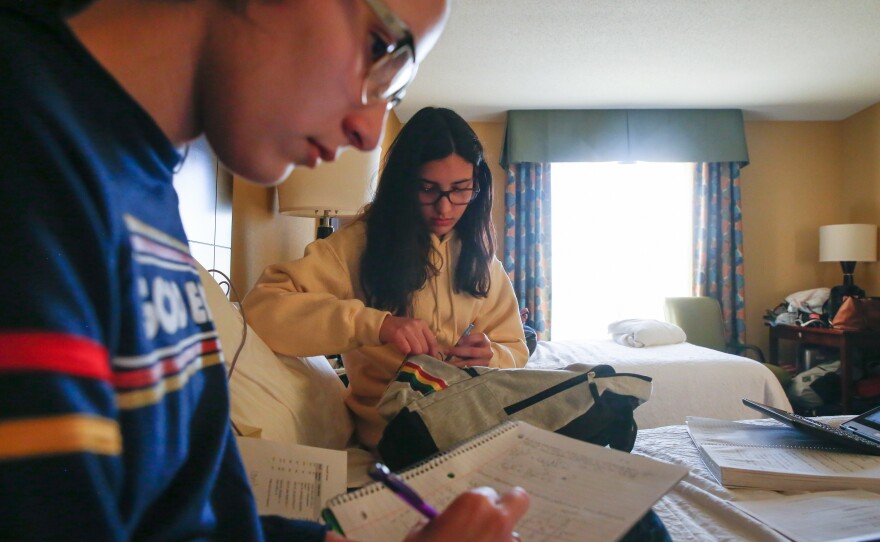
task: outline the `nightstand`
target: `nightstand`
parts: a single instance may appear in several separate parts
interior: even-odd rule
[[[799,344],[833,347],[838,349],[840,354],[841,388],[841,405],[844,413],[850,413],[852,398],[852,364],[854,360],[855,350],[865,348],[880,348],[880,333],[865,331],[847,331],[831,328],[824,328],[783,325],[770,326],[769,343],[769,363],[778,365],[779,345],[779,340],[786,340],[793,341]]]

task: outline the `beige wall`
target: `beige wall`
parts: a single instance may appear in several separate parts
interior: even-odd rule
[[[818,229],[821,225],[840,223],[879,223],[880,219],[880,103],[839,122],[746,122],[746,131],[751,163],[743,172],[744,253],[746,285],[746,311],[748,339],[766,349],[768,340],[761,318],[763,311],[781,302],[786,295],[804,289],[841,284],[842,277],[839,265],[818,262]],[[856,265],[855,282],[871,295],[880,295],[880,263]]]
[[[841,223],[865,223],[876,224],[880,223],[880,104],[876,104],[843,122],[842,165],[842,199],[840,213]],[[880,296],[880,262],[871,264],[856,264],[855,283],[865,289],[868,295]]]
[[[490,167],[493,180],[493,210],[492,217],[496,231],[497,245],[496,254],[503,262],[504,222],[504,197],[506,181],[506,175],[499,163],[506,125],[505,123],[489,122],[475,123],[471,125],[484,147],[485,158]]]
[[[786,295],[800,290],[838,284],[841,278],[839,265],[818,262],[818,229],[820,225],[850,222],[880,223],[880,103],[842,122],[746,122],[746,132],[751,164],[742,170],[747,334],[748,341],[767,348],[767,332],[762,323],[762,314],[783,300]],[[233,279],[241,293],[250,288],[263,268],[270,263],[300,256],[306,244],[315,238],[313,220],[280,216],[275,213],[274,192],[236,181],[234,193],[233,254]],[[471,124],[484,145],[495,185],[493,217],[500,245],[503,241],[503,200],[505,177],[498,163],[505,127],[504,123],[486,123]],[[855,281],[871,295],[880,295],[880,263],[857,265]],[[383,147],[387,149],[401,125],[392,114],[387,127]]]
[[[243,297],[255,283],[264,268],[270,264],[296,258],[302,256],[305,246],[315,239],[316,224],[314,219],[284,216],[277,213],[277,196],[274,188],[267,188],[244,181],[237,177],[234,181],[233,192],[232,279],[238,296]]]
[[[742,171],[743,248],[745,265],[747,340],[766,349],[768,338],[762,320],[764,311],[774,307],[788,295],[797,291],[835,284],[838,266],[818,262],[818,227],[824,224],[836,223],[839,219],[841,172],[841,124],[833,122],[746,122],[746,132],[750,162]]]

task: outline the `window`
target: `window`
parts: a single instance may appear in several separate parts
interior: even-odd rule
[[[192,256],[206,269],[217,269],[231,277],[232,196],[232,174],[220,166],[206,139],[202,137],[190,143],[185,155],[183,163],[173,177],[174,186],[179,196],[179,206],[182,220]]]
[[[630,318],[651,318],[663,320],[663,297],[691,295],[692,269],[692,199],[693,163],[553,163],[552,171],[552,340],[608,338],[607,325],[613,321]]]

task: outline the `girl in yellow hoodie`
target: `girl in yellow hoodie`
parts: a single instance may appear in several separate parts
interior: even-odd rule
[[[307,246],[303,259],[269,266],[243,302],[248,322],[273,350],[287,355],[304,356],[341,352],[350,384],[346,401],[356,418],[357,435],[362,445],[375,448],[385,424],[374,407],[407,354],[428,354],[459,366],[524,367],[528,354],[514,291],[500,261],[495,256],[495,236],[491,219],[492,181],[481,143],[469,125],[451,109],[425,108],[416,113],[400,132],[389,150],[374,201],[355,223]],[[474,330],[464,338],[460,337],[472,322]]]

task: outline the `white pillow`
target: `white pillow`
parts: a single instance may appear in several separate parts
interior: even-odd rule
[[[351,439],[354,427],[350,412],[344,403],[346,389],[327,359],[322,356],[300,358],[276,355],[248,325],[247,336],[229,382],[232,420],[243,433],[269,440],[343,450]],[[198,266],[208,305],[213,316],[228,369],[241,342],[244,322],[241,313],[229,301],[221,288],[206,270]]]

